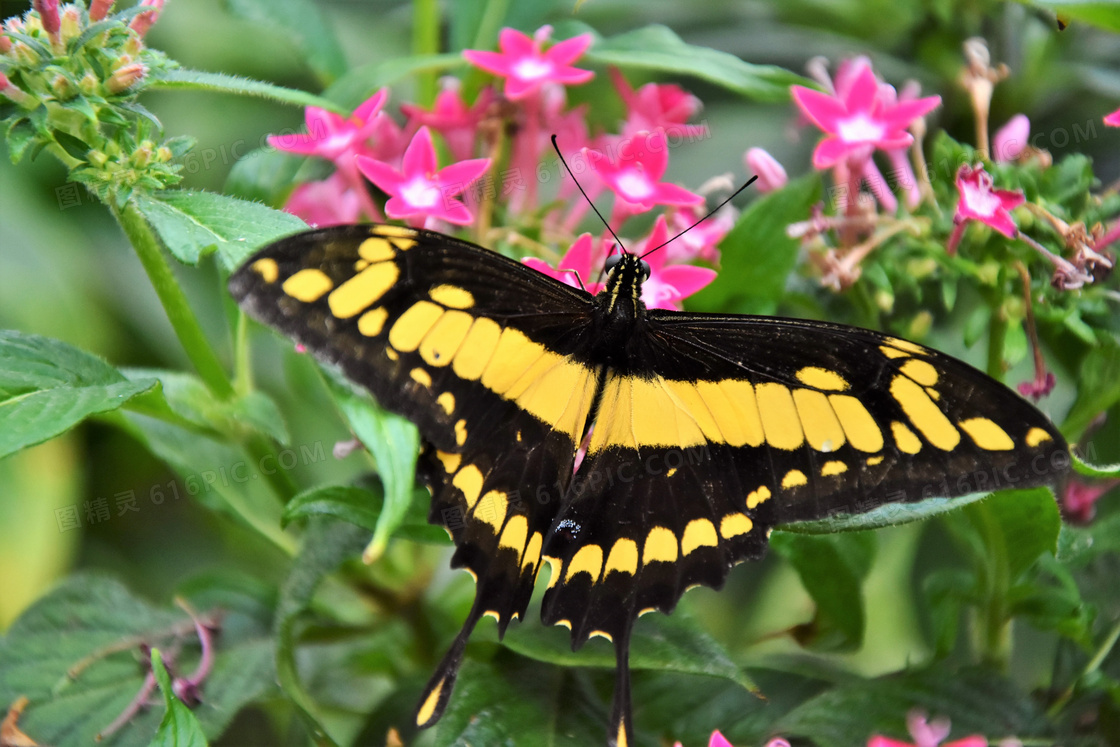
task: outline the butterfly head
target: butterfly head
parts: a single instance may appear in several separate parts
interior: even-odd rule
[[[636,255],[625,251],[606,258],[605,269],[608,274],[606,286],[602,292],[608,299],[608,311],[614,311],[621,300],[631,312],[636,312],[640,301],[642,284],[650,277],[651,269],[648,263]]]

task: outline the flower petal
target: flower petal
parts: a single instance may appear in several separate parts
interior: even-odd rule
[[[579,58],[592,44],[593,38],[591,34],[585,33],[557,43],[546,52],[545,56],[558,65],[567,66]]]
[[[671,286],[677,290],[682,298],[690,296],[710,284],[717,277],[717,272],[709,268],[700,267],[689,265],[673,265],[662,269],[658,274],[658,278],[665,284]]]
[[[843,103],[834,97],[818,91],[796,85],[791,87],[791,94],[795,102],[808,118],[814,122],[819,128],[828,133],[835,133],[838,121],[847,115],[847,111]]]
[[[359,171],[377,187],[388,194],[396,194],[405,179],[403,174],[385,162],[374,159],[367,156],[357,156],[355,160]]]
[[[511,67],[510,61],[507,56],[496,52],[480,50],[463,50],[463,57],[474,66],[498,76],[509,76]]]
[[[844,101],[848,113],[860,112],[870,112],[879,99],[879,84],[870,66],[863,65],[852,81],[851,88]]]
[[[421,127],[414,136],[404,153],[402,164],[402,172],[406,178],[416,175],[430,176],[435,173],[437,166],[436,155],[429,129],[425,127]]]

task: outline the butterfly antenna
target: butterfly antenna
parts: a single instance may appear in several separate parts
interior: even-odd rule
[[[571,177],[579,190],[587,202],[597,215],[620,247],[625,251],[625,248],[620,239],[600,212],[588,196],[574,175],[563,156],[557,144],[557,135],[553,134],[550,139],[553,147],[565,169]]]
[[[757,180],[758,176],[756,175],[751,178],[732,194],[714,208],[707,214],[671,238],[654,248],[647,251],[640,255],[639,259],[643,258],[663,247],[671,243],[687,232],[712,216],[739,194]]]

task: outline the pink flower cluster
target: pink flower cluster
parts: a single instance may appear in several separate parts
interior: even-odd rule
[[[270,136],[269,143],[281,151],[329,160],[336,169],[328,179],[299,185],[289,198],[286,209],[313,224],[326,225],[390,218],[438,231],[453,226],[477,226],[480,214],[502,208],[506,227],[538,226],[545,240],[571,244],[556,270],[539,258],[526,263],[574,286],[595,292],[601,288],[597,276],[613,246],[609,232],[572,238],[590,206],[551,151],[552,135],[589,198],[612,195],[611,227],[621,234],[629,217],[660,210],[650,234],[627,242],[629,250],[655,247],[704,216],[704,197],[666,179],[670,148],[683,139],[704,137],[705,126],[687,123],[699,110],[699,101],[678,86],[650,83],[635,90],[616,69],[610,73],[628,114],[615,133],[591,133],[584,108],[567,106],[567,87],[587,83],[595,73],[575,66],[593,41],[589,33],[551,44],[551,27],[544,26],[531,36],[506,28],[499,35],[499,51],[467,50],[462,54],[469,63],[494,76],[501,84],[484,88],[472,102],[465,101],[456,80],[447,80],[431,108],[409,103],[401,105],[402,125],[385,110],[389,92],[383,88],[346,116],[315,107],[306,109],[306,133]],[[734,220],[724,212],[648,258],[652,273],[643,290],[648,307],[679,309],[681,300],[708,284],[716,276],[713,270],[679,263],[699,259],[717,261],[717,246]],[[539,186],[558,181],[547,202],[538,198]],[[452,162],[440,166],[436,137]],[[508,163],[495,158],[508,136]]]

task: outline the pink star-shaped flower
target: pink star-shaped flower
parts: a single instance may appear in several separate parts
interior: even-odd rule
[[[537,92],[548,82],[570,85],[585,83],[593,77],[594,72],[570,66],[586,51],[593,41],[591,34],[583,34],[555,44],[547,52],[542,49],[544,42],[548,40],[553,29],[547,25],[539,28],[532,38],[512,28],[505,28],[500,32],[499,41],[500,52],[477,50],[464,50],[463,55],[471,64],[495,75],[507,78],[503,92],[511,100],[523,99]]]
[[[435,151],[428,128],[421,126],[404,152],[401,171],[383,161],[364,156],[357,156],[357,167],[365,176],[390,197],[385,206],[388,217],[403,219],[413,219],[421,222],[425,219],[441,219],[456,225],[467,225],[474,220],[467,206],[453,197],[464,191],[470,183],[482,176],[490,167],[491,159],[487,158],[465,160],[438,170]]]
[[[817,145],[813,155],[813,165],[819,169],[829,168],[844,159],[865,160],[876,147],[887,150],[909,146],[914,138],[905,130],[914,119],[925,114],[940,104],[942,98],[934,96],[908,101],[887,102],[881,95],[878,82],[869,65],[861,62],[855,70],[847,90],[831,95],[800,86],[792,86],[791,93],[797,106],[828,136]]]
[[[649,278],[643,283],[641,299],[649,309],[681,310],[681,301],[705,287],[715,279],[717,273],[712,269],[687,265],[676,265],[666,266],[668,255],[663,248],[645,257],[651,271]],[[659,215],[649,236],[635,253],[641,254],[663,245],[669,238],[667,223],[664,215]]]
[[[670,218],[670,224],[674,233],[688,230],[664,248],[669,262],[686,262],[699,259],[712,263],[718,263],[720,255],[717,246],[734,226],[736,219],[736,212],[727,205],[714,215],[697,224],[698,220],[705,217],[706,210],[701,206],[695,206],[690,208],[674,211]]]
[[[284,206],[284,210],[302,219],[313,227],[324,227],[358,222],[361,214],[361,206],[358,194],[349,187],[338,171],[325,180],[308,182],[299,185],[289,197]]]
[[[1120,109],[1117,110],[1105,116],[1103,120],[1106,125],[1114,127],[1120,127]]]
[[[660,127],[679,135],[693,137],[702,136],[706,131],[706,126],[701,124],[691,125],[685,123],[700,110],[700,100],[677,85],[649,83],[635,91],[619,70],[612,66],[610,73],[614,85],[627,108],[627,119],[623,127],[623,134],[656,129]]]
[[[269,135],[268,143],[279,150],[300,155],[321,157],[332,161],[341,169],[345,170],[351,167],[353,157],[364,152],[370,139],[378,127],[378,115],[388,96],[388,90],[383,88],[357,107],[348,118],[311,105],[305,109],[305,119],[308,132],[285,135]]]
[[[494,97],[491,89],[487,88],[480,93],[473,107],[469,107],[462,99],[458,79],[446,77],[444,86],[437,96],[431,111],[413,104],[401,104],[401,110],[409,119],[409,124],[413,126],[428,126],[440,133],[444,138],[453,157],[460,160],[469,158],[474,152],[474,144],[478,126]]]
[[[915,743],[908,743],[881,736],[874,736],[867,742],[867,747],[988,747],[988,742],[986,738],[976,735],[942,744],[950,732],[950,721],[944,718],[935,719],[931,722],[927,722],[925,714],[916,710],[908,714],[907,721],[908,729]]]
[[[980,163],[974,169],[966,164],[959,168],[956,178],[956,184],[960,197],[954,219],[958,224],[970,218],[982,222],[1010,238],[1018,235],[1018,229],[1008,212],[1021,204],[1025,201],[1022,191],[997,190],[993,189],[993,180]]]
[[[617,159],[601,151],[592,151],[585,147],[582,152],[592,168],[619,199],[629,204],[629,213],[646,212],[656,205],[687,206],[703,203],[702,197],[674,184],[659,182],[667,169],[668,155],[667,137],[663,128],[653,131],[643,131],[621,140]]]
[[[558,263],[555,269],[542,259],[531,257],[523,259],[524,264],[572,287],[580,287],[580,279],[584,284],[585,290],[593,295],[599,293],[605,285],[600,282],[592,282],[593,265],[602,264],[601,260],[596,261],[593,238],[588,232],[578,237]]]

